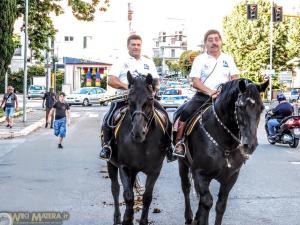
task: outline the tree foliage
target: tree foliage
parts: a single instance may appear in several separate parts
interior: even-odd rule
[[[50,16],[53,13],[58,16],[64,12],[61,4],[64,2],[61,0],[29,0],[28,28],[29,46],[35,57],[42,58],[41,50],[49,50],[48,43],[48,38],[54,39],[56,31]],[[4,76],[13,55],[16,44],[13,40],[13,30],[16,19],[24,16],[25,10],[25,0],[0,0],[0,30],[3,32],[0,32],[0,77]],[[109,6],[109,0],[92,0],[88,2],[84,0],[68,0],[68,4],[72,9],[73,14],[78,20],[92,21],[98,8],[101,11],[106,11]]]
[[[201,52],[197,51],[187,50],[189,51],[184,51],[181,55],[179,61],[179,67],[181,72],[183,76],[187,76],[190,72],[192,65],[193,60],[196,56],[200,54],[200,53]]]
[[[238,66],[241,70],[247,71],[243,76],[255,81],[260,81],[264,78],[262,76],[264,71],[270,63],[270,47],[269,42],[270,38],[270,5],[269,1],[263,0],[257,0],[256,2],[258,6],[258,19],[253,21],[247,20],[246,4],[242,2],[234,7],[232,13],[223,19],[223,36],[224,50],[233,56]],[[284,70],[291,69],[291,65],[288,65],[287,62],[299,54],[300,48],[300,23],[299,19],[284,17],[283,22],[273,22],[273,68],[278,72]]]

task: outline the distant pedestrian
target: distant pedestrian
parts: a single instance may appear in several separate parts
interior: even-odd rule
[[[54,112],[55,114],[54,127],[54,132],[55,136],[59,137],[59,139],[58,148],[62,149],[63,148],[62,143],[63,140],[66,136],[66,125],[70,126],[70,109],[69,105],[65,102],[65,93],[63,92],[62,91],[59,95],[58,101],[54,103],[53,107],[50,111],[49,115],[48,116],[48,123],[52,122],[51,121],[51,115],[52,117]]]
[[[45,128],[49,127],[48,126],[48,117],[51,110],[56,101],[56,94],[54,92],[53,88],[50,88],[50,91],[49,91],[44,94],[42,106],[44,109],[46,106],[46,121]],[[53,114],[51,117],[50,128],[53,128],[53,121],[54,119]]]
[[[7,89],[7,93],[5,93],[1,104],[1,109],[2,107],[4,112],[5,110],[6,119],[7,123],[6,127],[12,128],[13,124],[13,117],[16,109],[17,111],[18,109],[18,101],[17,96],[14,92],[14,88],[12,86],[8,86]]]

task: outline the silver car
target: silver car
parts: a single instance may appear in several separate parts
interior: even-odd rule
[[[105,95],[106,92],[107,91],[102,88],[98,87],[83,87],[68,95],[66,97],[66,102],[70,105],[77,105],[88,106],[94,104],[99,104],[99,98],[104,95]]]

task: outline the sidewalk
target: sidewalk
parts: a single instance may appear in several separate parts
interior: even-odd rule
[[[23,115],[21,115],[16,118],[14,118],[14,124],[12,128],[7,128],[6,125],[5,119],[4,117],[0,118],[0,139],[7,138],[11,138],[28,135],[28,134],[41,127],[45,124],[45,111],[43,110],[32,110],[32,109],[27,111],[27,121],[23,123]]]

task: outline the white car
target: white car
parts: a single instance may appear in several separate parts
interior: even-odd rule
[[[187,93],[181,89],[175,88],[171,88],[166,90],[165,91],[161,97],[161,104],[166,108],[176,108],[182,105],[189,100]]]
[[[83,87],[68,95],[66,97],[66,102],[70,105],[79,105],[86,106],[94,104],[99,104],[99,98],[103,96],[106,92],[107,91],[102,88],[98,87]]]

